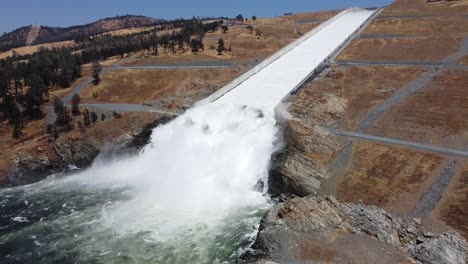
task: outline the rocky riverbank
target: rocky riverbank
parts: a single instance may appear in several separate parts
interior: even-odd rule
[[[444,232],[434,232],[434,227],[426,225],[424,219],[413,218],[406,213],[388,206],[384,209],[374,206],[386,203],[374,203],[368,198],[365,204],[357,199],[351,200],[340,194],[340,187],[345,177],[349,177],[350,166],[348,160],[352,160],[357,151],[349,140],[330,133],[328,128],[352,129],[354,122],[350,113],[351,101],[344,98],[343,84],[329,85],[339,78],[333,69],[323,80],[308,85],[292,98],[289,111],[294,118],[283,122],[285,147],[274,156],[268,184],[271,194],[285,201],[277,205],[265,216],[260,227],[258,236],[253,246],[253,251],[244,256],[244,263],[441,263],[468,263],[468,244],[462,234],[439,222],[437,230],[448,230]],[[390,190],[396,186],[378,185],[373,179],[380,179],[398,183],[408,191],[417,180],[429,172],[420,168],[398,171],[407,164],[415,164],[412,160],[396,159],[392,156],[405,155],[403,151],[384,155],[370,151],[385,158],[385,168],[362,170],[372,178],[361,183],[367,187],[354,191],[357,197],[369,196],[376,192],[375,200],[389,192],[378,193],[379,188]],[[412,205],[401,196],[402,203]],[[401,173],[402,180],[392,173]],[[329,195],[336,195],[339,200]]]
[[[114,119],[105,121],[80,131],[77,129],[67,133],[61,134],[57,139],[45,134],[30,140],[19,145],[10,152],[8,156],[2,157],[3,161],[0,165],[0,187],[26,184],[38,181],[49,175],[66,170],[73,166],[84,168],[88,167],[99,154],[112,149],[118,148],[119,152],[126,151],[136,151],[147,143],[151,134],[152,128],[158,125],[169,121],[172,117],[151,113],[143,113],[133,114],[124,114],[121,119]]]
[[[422,227],[420,219],[402,219],[391,215],[380,208],[361,204],[343,203],[338,202],[334,197],[314,197],[310,196],[303,198],[296,197],[279,204],[268,213],[262,221],[257,239],[253,246],[256,254],[246,257],[245,263],[458,263],[463,264],[468,262],[468,245],[466,241],[459,233],[452,231],[439,234],[435,234],[426,230]]]

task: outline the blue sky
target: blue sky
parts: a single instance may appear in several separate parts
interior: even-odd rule
[[[0,34],[10,31],[21,26],[32,24],[54,26],[68,26],[88,23],[106,17],[129,14],[135,14],[168,19],[179,17],[188,18],[195,16],[233,16],[240,14],[249,17],[255,15],[259,17],[269,17],[289,12],[293,13],[335,9],[357,6],[364,7],[387,5],[393,1],[389,0],[197,0],[162,1],[157,0],[42,0],[3,0],[0,18]]]

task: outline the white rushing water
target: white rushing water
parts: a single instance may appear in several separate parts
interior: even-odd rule
[[[0,262],[19,263],[32,259],[43,259],[42,263],[94,262],[111,263],[232,263],[253,242],[261,217],[272,204],[265,190],[271,155],[280,145],[276,123],[272,113],[239,105],[221,105],[209,104],[188,110],[185,114],[166,124],[154,129],[150,142],[139,155],[96,161],[89,169],[63,177],[54,177],[36,184],[0,191],[0,197],[8,197],[0,202],[5,212],[0,219],[0,235],[6,230],[5,235],[0,237]],[[9,225],[2,226],[4,218],[10,218]],[[18,245],[24,245],[26,252],[21,248],[12,251]]]
[[[155,230],[155,235],[160,238],[182,227],[199,223],[216,226],[234,212],[249,207],[255,208],[265,206],[269,201],[260,187],[267,180],[270,158],[278,145],[276,122],[272,114],[268,115],[259,110],[237,105],[209,105],[188,110],[184,115],[154,130],[150,143],[140,155],[109,163],[98,163],[75,179],[90,185],[116,185],[131,186],[135,192],[135,197],[107,215],[110,225],[121,231],[137,232],[143,230]]]

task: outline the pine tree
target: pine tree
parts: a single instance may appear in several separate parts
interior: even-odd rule
[[[244,18],[240,13],[237,17],[236,15],[236,21],[239,21],[243,23],[244,19]]]
[[[93,111],[91,113],[91,121],[94,125],[96,123],[98,119],[98,115]]]
[[[101,73],[102,68],[101,64],[97,61],[94,61],[92,65],[92,73],[93,83],[94,85],[98,85],[99,84],[101,80],[100,75],[100,71]]]
[[[67,131],[71,129],[71,125],[70,123],[71,119],[66,108],[63,103],[58,97],[54,97],[54,111],[57,115],[56,119],[55,124],[60,127],[65,131]]]
[[[225,43],[223,39],[222,38],[218,40],[218,45],[217,52],[218,50],[218,55],[222,55],[222,52],[225,51]]]
[[[27,117],[34,119],[42,117],[42,112],[41,107],[45,100],[44,100],[43,96],[47,91],[47,87],[38,75],[34,74],[26,78],[26,84],[31,88],[26,91],[22,97],[22,104],[24,108],[24,111]]]
[[[79,106],[80,104],[80,96],[78,94],[74,94],[72,98],[72,114],[75,115],[75,116],[80,114]]]
[[[87,109],[86,108],[83,112],[83,123],[85,127],[87,127],[91,124],[91,120],[89,110]]]

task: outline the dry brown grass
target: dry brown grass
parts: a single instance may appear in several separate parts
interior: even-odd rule
[[[350,167],[337,191],[337,195],[340,200],[348,202],[356,202],[360,200],[367,204],[387,208],[400,213],[409,213],[416,204],[420,196],[425,190],[425,188],[435,175],[438,168],[444,159],[438,155],[410,150],[392,146],[376,144],[365,142],[354,143],[353,156]]]
[[[338,116],[340,125],[343,129],[354,130],[364,119],[374,106],[378,105],[393,94],[424,72],[424,69],[417,68],[397,67],[354,67],[348,68],[338,67],[334,67],[325,77],[318,79],[304,87],[297,96],[294,97],[292,107],[289,109],[297,115],[303,117],[310,117],[315,121],[320,123],[322,119],[329,120],[323,116],[334,115],[326,106],[339,102],[344,111]]]
[[[193,69],[147,70],[125,69],[112,71],[105,75],[98,86],[91,85],[81,93],[82,102],[117,102],[142,103],[154,100],[164,99],[170,96],[185,97],[195,97],[199,93],[206,93],[206,91],[214,91],[241,74],[239,69],[224,68],[220,69]],[[96,97],[92,94],[99,95]]]
[[[465,162],[465,164],[453,187],[445,192],[448,196],[444,203],[441,206],[440,217],[445,223],[454,228],[458,230],[468,239],[468,174],[468,163]]]
[[[25,145],[28,141],[44,134],[45,123],[45,119],[38,120],[32,121],[26,124],[22,131],[24,135],[23,139],[17,140],[11,137],[13,131],[12,127],[5,122],[0,124],[0,150],[8,151],[20,145]]]
[[[145,31],[148,31],[155,28],[155,26],[151,26],[153,27],[141,27],[124,29],[112,31],[105,33],[105,35],[109,35],[116,36],[124,35],[138,33]]]
[[[315,18],[316,19],[328,19],[337,13],[337,11],[324,11],[326,12],[308,13],[290,16],[273,18],[260,18],[255,21],[250,20],[242,25],[238,24],[229,26],[229,30],[225,35],[220,31],[207,33],[204,41],[205,47],[205,51],[201,51],[198,56],[194,55],[190,52],[175,55],[169,55],[160,49],[160,56],[139,59],[131,64],[143,64],[172,63],[198,61],[221,60],[228,60],[234,62],[240,62],[264,59],[301,36],[297,31],[305,33],[320,25],[320,22],[312,22],[296,24],[296,20]],[[212,50],[208,47],[217,47],[217,43],[220,38],[224,39],[226,47],[232,46],[233,53],[225,52],[222,56],[218,56],[216,50]],[[245,28],[250,25],[262,32],[262,36],[257,36]]]
[[[303,13],[299,13],[288,16],[284,16],[281,18],[288,20],[298,21],[311,20],[326,20],[331,18],[340,12],[342,10],[328,10],[324,11],[313,12]]]
[[[366,29],[365,34],[397,34],[418,36],[414,38],[376,39],[360,39],[353,41],[349,47],[340,55],[339,59],[358,60],[370,60],[374,61],[383,60],[426,61],[440,61],[458,50],[461,39],[468,34],[466,14],[468,13],[468,5],[460,5],[463,3],[468,3],[468,0],[436,3],[426,3],[425,0],[397,0],[383,11],[382,16],[417,16],[413,18],[389,18],[376,20]]]
[[[6,52],[0,53],[0,59],[2,59],[13,55],[13,51],[17,52],[19,55],[23,55],[32,54],[38,51],[40,47],[51,48],[57,47],[71,46],[75,45],[75,41],[64,41],[60,42],[56,42],[44,44],[29,46],[22,47],[14,49],[11,50]]]
[[[468,35],[468,28],[466,25],[468,21],[467,17],[457,16],[451,17],[436,17],[424,18],[402,19],[394,19],[376,20],[365,30],[364,34],[402,34],[422,36],[434,35],[438,36],[445,35],[450,35],[462,37],[463,36]]]
[[[463,65],[468,65],[468,55],[464,56],[458,63],[458,64]]]
[[[463,71],[454,70],[444,72],[436,77],[419,92],[411,95],[394,106],[385,113],[372,128],[370,133],[385,136],[425,143],[459,148],[464,145],[466,140],[468,140],[468,132],[465,127],[468,127],[468,89],[468,71]]]
[[[382,15],[388,16],[397,15],[443,15],[464,14],[468,13],[468,0],[450,1],[446,1],[431,3],[426,3],[426,0],[397,0],[383,11]]]
[[[453,36],[440,38],[422,37],[406,39],[360,39],[353,41],[339,57],[340,60],[362,60],[379,61],[386,60],[393,61],[397,60],[404,61],[440,61],[457,52],[461,39]]]

